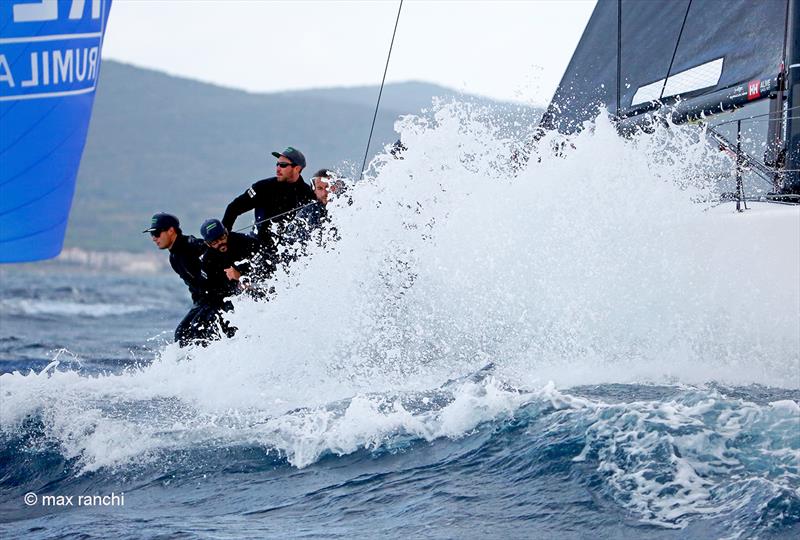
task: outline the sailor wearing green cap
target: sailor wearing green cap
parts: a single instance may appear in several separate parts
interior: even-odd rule
[[[154,244],[160,249],[169,251],[169,261],[172,268],[184,282],[188,286],[193,303],[192,307],[177,327],[174,334],[175,341],[183,347],[198,340],[202,340],[205,334],[204,329],[208,324],[209,317],[213,317],[214,311],[209,309],[204,292],[205,288],[201,274],[200,258],[205,249],[205,245],[203,241],[190,235],[184,235],[181,229],[178,218],[173,215],[161,212],[153,215],[150,225],[143,233],[149,233]]]

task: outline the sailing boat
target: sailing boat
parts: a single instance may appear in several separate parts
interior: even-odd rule
[[[645,3],[637,0],[599,0],[540,126],[566,133],[573,133],[607,109],[622,133],[644,129],[655,120],[668,120],[677,124],[692,122],[702,123],[709,135],[736,159],[732,176],[736,182],[737,209],[753,198],[768,201],[800,203],[800,0],[678,0]]]

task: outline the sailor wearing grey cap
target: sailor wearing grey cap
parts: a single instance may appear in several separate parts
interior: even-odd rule
[[[280,236],[284,224],[292,220],[295,210],[315,200],[313,190],[303,179],[301,174],[306,165],[306,160],[302,152],[290,146],[280,152],[276,151],[270,154],[276,158],[275,169],[277,175],[253,183],[246,191],[234,199],[227,207],[221,223],[228,231],[232,230],[237,217],[250,210],[254,210],[254,214],[256,227],[254,231],[260,240],[269,247],[275,245],[269,229],[275,223]]]

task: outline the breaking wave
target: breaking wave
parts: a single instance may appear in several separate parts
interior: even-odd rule
[[[6,316],[34,316],[43,315],[76,316],[98,318],[122,315],[146,311],[152,308],[144,306],[108,303],[92,303],[61,301],[26,299],[9,299],[0,301],[0,305]]]

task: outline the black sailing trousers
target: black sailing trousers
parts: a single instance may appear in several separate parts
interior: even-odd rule
[[[226,302],[220,306],[215,306],[204,303],[195,303],[177,327],[175,331],[174,339],[182,348],[192,344],[199,344],[206,346],[209,341],[220,339],[224,335],[231,337],[235,334],[236,328],[232,326],[221,316],[223,312],[232,311],[233,307],[230,302]]]

